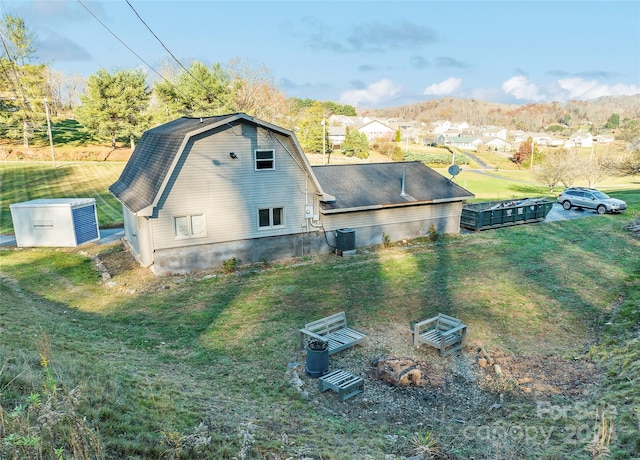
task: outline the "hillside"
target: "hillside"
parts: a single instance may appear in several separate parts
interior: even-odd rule
[[[627,118],[640,118],[640,94],[632,96],[616,97],[607,97],[586,101],[570,101],[563,103],[548,103],[517,105],[496,104],[474,99],[464,99],[446,98],[430,100],[406,106],[362,111],[358,114],[364,116],[390,118],[400,118],[425,122],[431,122],[439,120],[464,121],[472,125],[498,125],[513,129],[517,128],[529,131],[538,131],[550,124],[558,123],[561,119],[570,120],[569,127],[592,126],[592,134],[596,134],[598,130],[604,126],[611,115],[617,112],[621,121]]]

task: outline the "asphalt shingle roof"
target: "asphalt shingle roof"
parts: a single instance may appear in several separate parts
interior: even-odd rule
[[[135,213],[153,204],[163,182],[187,134],[235,116],[235,114],[221,116],[197,118],[183,117],[164,124],[146,131],[142,136],[118,180],[108,189],[116,197],[130,210]]]
[[[320,203],[324,210],[329,210],[380,207],[406,204],[412,202],[430,202],[464,200],[475,196],[471,193],[437,172],[417,161],[398,163],[375,163],[351,165],[339,165],[313,166],[312,169],[324,191],[336,197],[336,201]],[[402,186],[403,167],[406,167],[404,188],[405,196],[401,196]]]

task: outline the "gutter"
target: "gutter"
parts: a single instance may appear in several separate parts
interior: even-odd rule
[[[321,209],[321,213],[326,215],[329,214],[335,214],[353,212],[387,209],[410,206],[429,205],[444,203],[458,202],[462,202],[466,200],[466,198],[444,198],[440,199],[408,202],[404,203],[382,204],[347,208],[325,209]]]

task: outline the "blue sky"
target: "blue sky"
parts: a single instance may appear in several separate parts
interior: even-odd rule
[[[289,97],[331,100],[361,108],[395,106],[448,96],[514,104],[590,99],[602,96],[640,94],[640,1],[321,1],[196,1],[128,0],[131,5],[165,45],[186,67],[195,59],[208,65],[218,62],[225,66],[235,57],[269,69],[277,86]],[[0,14],[10,13],[22,17],[38,37],[38,59],[65,74],[87,76],[102,68],[111,71],[141,67],[152,77],[156,74],[112,35],[83,6],[87,8],[143,60],[158,70],[161,63],[172,58],[124,0],[93,1],[81,0],[0,0]]]

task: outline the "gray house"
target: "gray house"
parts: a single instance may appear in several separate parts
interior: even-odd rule
[[[474,195],[420,163],[390,163],[311,167],[294,134],[287,130],[241,113],[205,118],[181,118],[149,130],[144,133],[120,177],[108,190],[123,204],[125,239],[138,262],[160,275],[182,273],[220,267],[224,261],[236,257],[240,263],[248,263],[333,252],[339,232],[346,228],[351,229],[359,247],[382,243],[384,232],[393,241],[424,236],[432,224],[439,233],[458,233],[462,203]]]

